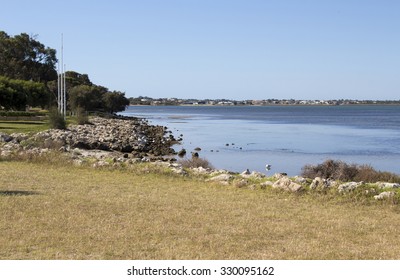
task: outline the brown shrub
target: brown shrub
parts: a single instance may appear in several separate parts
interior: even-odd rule
[[[193,157],[189,159],[183,159],[178,162],[183,165],[182,166],[182,167],[187,168],[196,168],[200,167],[212,169],[214,168],[210,162],[207,159],[198,157]]]
[[[375,182],[379,181],[394,182],[400,182],[400,176],[393,173],[377,171],[369,165],[365,165],[349,164],[339,160],[335,160],[329,159],[318,165],[307,165],[302,168],[302,176],[309,178],[321,177],[327,179],[331,179],[343,181],[354,181]]]

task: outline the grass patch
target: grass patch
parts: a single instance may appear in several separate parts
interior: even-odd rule
[[[0,132],[3,132],[8,134],[17,133],[23,133],[27,134],[31,133],[35,133],[49,129],[50,129],[50,124],[48,120],[40,121],[29,121],[25,120],[17,121],[12,121],[0,120]],[[69,125],[78,124],[77,118],[75,117],[67,117],[66,124]]]
[[[8,134],[17,133],[36,133],[50,128],[47,122],[43,121],[1,121],[0,119],[0,132],[3,132]]]
[[[369,205],[340,200],[328,200],[324,195],[295,195],[269,189],[253,191],[204,182],[186,177],[175,176],[142,164],[123,170],[95,169],[54,164],[0,161],[0,233],[0,259],[400,259],[400,244],[397,239],[400,232],[399,207],[395,205],[377,203]]]

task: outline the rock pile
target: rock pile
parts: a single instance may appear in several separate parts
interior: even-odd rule
[[[0,135],[0,142],[7,142],[3,145],[2,150],[14,150],[55,149],[66,152],[70,152],[75,149],[88,150],[95,150],[120,153],[125,154],[124,158],[137,158],[160,159],[165,156],[175,154],[175,152],[171,147],[178,142],[166,127],[150,125],[145,120],[133,118],[118,118],[108,119],[96,117],[92,119],[90,124],[80,125],[72,125],[66,130],[59,130],[53,129],[37,133],[33,136],[29,136],[22,134]]]

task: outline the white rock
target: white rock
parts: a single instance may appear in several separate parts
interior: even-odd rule
[[[280,179],[273,184],[272,187],[281,189],[292,192],[298,192],[302,190],[303,188],[301,185],[296,183],[292,181],[287,177],[284,177]]]
[[[376,195],[373,197],[377,200],[381,200],[390,198],[394,196],[395,194],[395,192],[389,191],[385,192],[383,192],[378,195]]]
[[[233,176],[228,174],[221,174],[206,180],[207,181],[214,181],[221,182],[226,181],[226,182],[233,178]]]
[[[347,192],[355,190],[357,188],[363,184],[365,182],[349,182],[347,183],[346,183],[339,185],[338,190],[340,193],[343,192]]]

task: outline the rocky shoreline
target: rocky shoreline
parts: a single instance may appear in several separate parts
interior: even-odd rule
[[[39,154],[44,153],[50,150],[56,150],[74,155],[76,159],[83,159],[87,157],[101,158],[120,157],[125,160],[134,159],[137,161],[142,161],[171,160],[176,153],[172,147],[175,144],[179,143],[180,139],[176,139],[166,127],[161,126],[151,125],[144,119],[122,117],[110,118],[112,119],[96,117],[90,120],[90,124],[78,125],[71,125],[65,130],[52,129],[40,132],[33,135],[29,135],[20,133],[14,133],[10,135],[4,133],[0,133],[1,152],[0,155],[6,157],[16,153],[22,154],[26,153],[35,154]]]
[[[177,174],[186,175],[190,173],[194,175],[203,176],[206,181],[214,182],[224,185],[231,185],[239,188],[258,189],[264,189],[270,187],[294,193],[302,192],[306,190],[325,192],[332,190],[342,194],[349,193],[360,189],[367,196],[372,196],[377,200],[389,199],[399,196],[400,184],[384,182],[369,183],[359,182],[339,182],[318,177],[311,179],[297,176],[290,178],[284,174],[275,174],[269,177],[262,173],[247,170],[240,174],[227,171],[200,167],[192,168],[183,168],[182,164],[176,161],[175,157],[176,153],[172,146],[179,143],[182,139],[176,139],[166,126],[150,125],[147,120],[135,118],[119,117],[109,119],[97,117],[90,120],[90,124],[78,125],[70,125],[67,130],[50,129],[31,135],[19,133],[14,133],[10,135],[0,132],[0,158],[27,157],[39,156],[55,150],[67,155],[75,165],[82,165],[88,162],[94,167],[117,166],[124,164],[133,164],[143,162],[152,162],[168,169]]]

